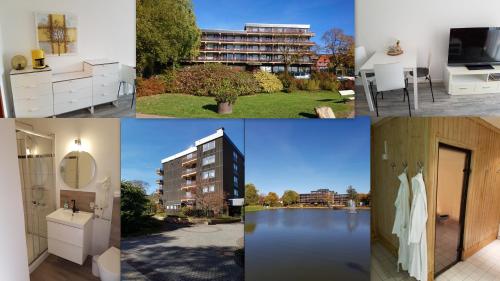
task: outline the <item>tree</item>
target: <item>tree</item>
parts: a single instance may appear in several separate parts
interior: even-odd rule
[[[213,192],[203,192],[201,187],[195,190],[191,191],[194,195],[195,200],[196,204],[196,208],[202,209],[207,217],[212,215],[216,217],[223,213],[227,207],[224,202],[225,202],[225,195],[220,192],[215,191]]]
[[[163,72],[165,67],[171,67],[174,69],[181,60],[197,56],[200,43],[201,33],[196,25],[196,21],[191,0],[138,0],[136,6],[136,40],[137,64],[138,72],[147,77],[159,72]]]
[[[250,183],[245,185],[245,204],[250,205],[257,205],[259,202],[259,196],[256,188],[254,184]]]
[[[330,56],[330,65],[334,72],[334,74],[339,66],[343,66],[347,68],[354,68],[354,40],[353,36],[347,35],[341,30],[343,29],[333,28],[323,33],[322,40],[324,44],[323,50]]]
[[[278,205],[279,202],[279,198],[277,194],[273,192],[269,192],[267,196],[264,199],[264,203],[269,206],[273,207]]]
[[[355,188],[350,185],[347,188],[346,193],[349,194],[349,199],[356,200],[357,198],[358,193],[357,192]]]
[[[131,182],[127,181],[121,181],[121,220],[124,228],[134,228],[134,225],[139,223],[148,210],[148,205],[149,201],[145,192],[143,188]]]
[[[299,202],[299,194],[296,192],[292,190],[286,190],[283,195],[282,197],[283,205],[285,205],[285,206],[293,204]]]
[[[283,62],[284,66],[284,72],[287,77],[288,75],[290,66],[298,62],[310,51],[309,47],[305,46],[292,46],[288,44],[277,45],[277,50],[282,62]]]

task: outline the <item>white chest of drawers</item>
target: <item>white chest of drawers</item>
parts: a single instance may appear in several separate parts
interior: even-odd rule
[[[92,101],[93,105],[97,105],[116,101],[118,97],[119,79],[119,63],[115,61],[107,60],[88,60],[84,62],[84,71],[92,75]]]
[[[53,74],[52,69],[48,68],[41,70],[37,70],[30,67],[20,71],[12,70],[10,76],[15,115],[19,118],[48,117],[81,109],[88,107],[93,114],[94,106],[107,103],[114,102],[118,99],[118,91],[120,80],[119,63],[116,61],[104,59],[98,60],[87,60],[83,62],[83,71],[65,73]]]
[[[18,71],[16,70],[11,71],[10,78],[16,117],[23,117],[27,118],[34,117],[48,117],[54,115],[53,106],[52,83],[52,70],[49,68],[38,70],[30,68]]]

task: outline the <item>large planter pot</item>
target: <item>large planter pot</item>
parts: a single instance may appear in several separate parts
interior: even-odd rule
[[[218,113],[221,114],[231,114],[232,112],[232,104],[228,102],[223,102],[225,103],[218,103]]]

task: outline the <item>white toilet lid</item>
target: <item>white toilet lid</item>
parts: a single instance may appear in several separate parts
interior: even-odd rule
[[[113,273],[119,274],[120,272],[120,250],[114,247],[110,247],[110,248],[101,255],[100,255],[98,259],[98,263],[104,268],[109,271]]]

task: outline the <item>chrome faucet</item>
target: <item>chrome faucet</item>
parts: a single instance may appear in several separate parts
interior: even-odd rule
[[[79,211],[77,207],[76,206],[76,200],[71,200],[73,204],[72,209],[73,214]]]

